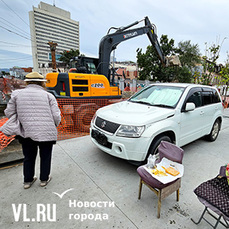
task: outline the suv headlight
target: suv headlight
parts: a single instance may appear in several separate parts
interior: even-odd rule
[[[140,137],[144,130],[145,130],[145,126],[133,126],[125,125],[121,125],[121,126],[118,130],[118,131],[116,135],[118,136],[125,137],[136,138]]]

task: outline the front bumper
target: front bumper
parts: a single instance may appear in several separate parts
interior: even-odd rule
[[[99,148],[103,151],[113,156],[124,159],[128,160],[139,161],[144,161],[146,157],[150,140],[149,138],[139,137],[141,138],[131,138],[119,137],[114,134],[114,135],[107,134],[107,133],[100,130],[92,126],[90,129],[90,134],[92,142]]]

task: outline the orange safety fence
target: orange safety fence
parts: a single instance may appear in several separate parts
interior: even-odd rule
[[[62,120],[61,118],[61,123],[58,127],[58,140],[73,138],[81,136],[89,135],[90,123],[97,109],[104,106],[120,101],[121,100],[111,99],[57,99],[61,112]]]
[[[121,101],[116,99],[57,99],[58,104],[61,111],[61,124],[57,127],[58,133],[58,140],[62,140],[67,139],[88,135],[90,127],[90,123],[97,109],[104,106]],[[3,148],[7,147],[8,144],[15,139],[15,136],[10,136],[8,137],[1,132],[0,133],[0,142],[1,144],[0,149],[0,153]],[[5,118],[0,119],[0,127],[9,119]]]
[[[24,80],[18,79],[14,77],[9,77],[11,78],[0,78],[0,91],[1,91],[6,94],[11,93],[11,91],[16,89],[23,88],[26,86],[26,82],[25,84]]]
[[[7,147],[15,138],[15,135],[11,136],[9,136],[9,137],[5,135],[1,132],[0,133],[0,153],[3,149],[3,148]],[[5,125],[5,122],[9,119],[7,118],[4,118],[0,119],[0,128],[4,123]]]

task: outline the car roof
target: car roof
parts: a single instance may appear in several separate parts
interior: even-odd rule
[[[186,88],[189,87],[191,88],[196,87],[200,87],[211,88],[215,88],[214,86],[202,85],[198,84],[184,83],[153,83],[149,85],[162,85],[167,86],[182,87]]]

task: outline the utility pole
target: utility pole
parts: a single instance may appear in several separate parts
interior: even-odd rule
[[[49,47],[50,46],[52,61],[52,65],[53,71],[56,71],[56,59],[55,55],[56,47],[58,44],[53,42],[48,42]]]

